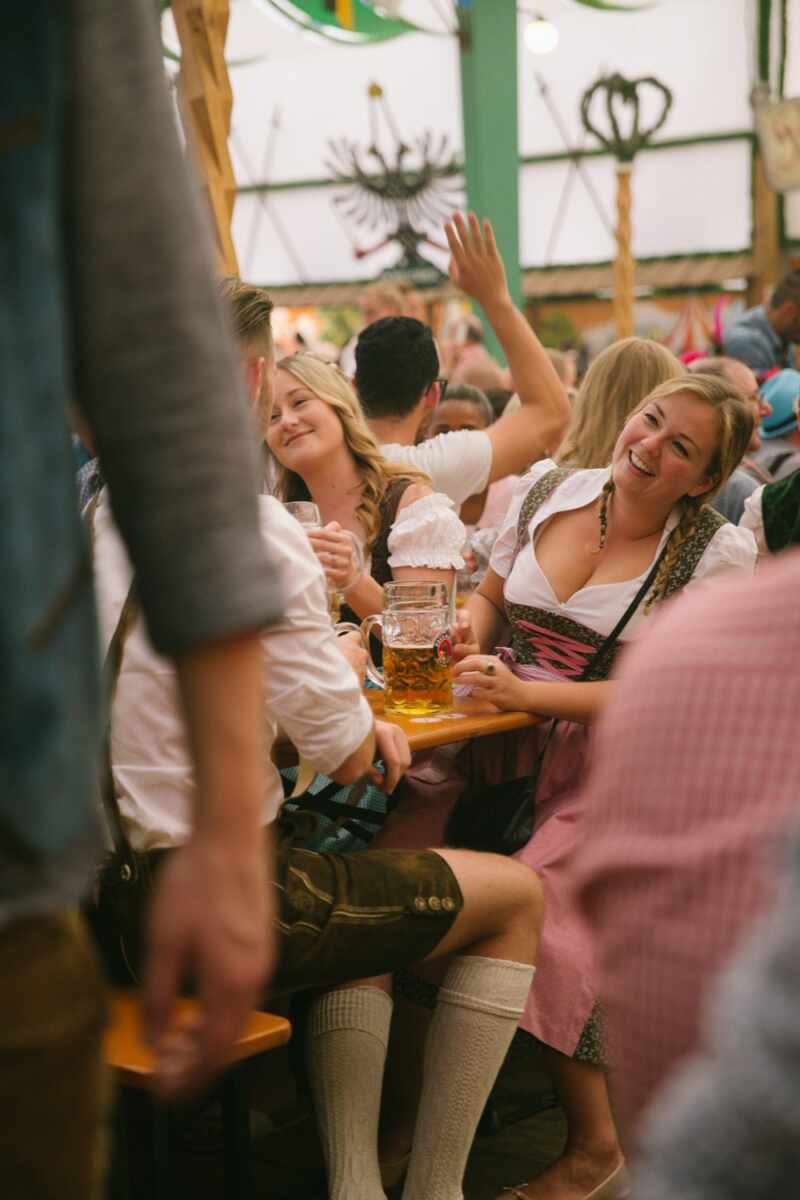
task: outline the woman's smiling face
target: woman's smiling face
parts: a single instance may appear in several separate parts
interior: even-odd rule
[[[612,476],[616,489],[669,508],[685,496],[696,497],[713,488],[714,479],[707,473],[718,449],[720,434],[719,415],[713,408],[689,392],[678,392],[649,402],[629,419],[617,440],[612,461]]]
[[[340,447],[344,440],[343,429],[335,410],[289,372],[279,369],[276,373],[275,396],[267,433],[267,443],[278,463],[302,476],[304,469],[316,467],[329,454]]]

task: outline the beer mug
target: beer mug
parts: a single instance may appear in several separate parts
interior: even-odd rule
[[[282,506],[307,532],[318,531],[323,528],[319,508],[313,501],[286,501]],[[339,629],[343,594],[327,579],[326,586],[329,614],[334,625]],[[357,579],[364,567],[363,548],[354,533],[349,533],[353,546],[353,580]],[[355,630],[355,626],[345,624],[342,628]]]
[[[369,655],[367,667],[367,677],[385,691],[385,713],[428,716],[452,708],[452,689],[450,669],[452,655],[450,595],[447,585],[439,582],[427,583],[389,583],[384,586],[385,602],[384,612],[366,618],[362,624],[362,631]],[[380,626],[383,646],[383,670],[377,666],[370,651],[369,636],[375,626]]]

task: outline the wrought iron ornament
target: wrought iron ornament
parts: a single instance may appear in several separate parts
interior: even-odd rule
[[[618,73],[598,79],[584,94],[581,101],[581,117],[584,128],[599,140],[603,146],[621,162],[631,163],[640,149],[650,141],[666,121],[672,106],[673,98],[671,90],[655,77],[643,77],[630,80]],[[660,116],[648,126],[641,126],[641,93],[649,87],[660,94],[662,103]],[[591,119],[591,107],[596,96],[601,93],[605,94],[605,106],[610,132],[602,132]],[[624,116],[628,118],[629,126],[627,134],[622,129]]]
[[[446,252],[447,246],[434,240],[427,230],[439,227],[462,202],[463,186],[458,163],[447,136],[427,130],[410,143],[402,137],[382,87],[372,82],[368,88],[370,123],[370,142],[365,148],[344,137],[330,142],[331,159],[325,164],[344,188],[333,201],[343,216],[357,225],[384,234],[382,240],[367,248],[355,247],[357,258],[364,258],[394,242],[401,248],[401,258],[392,270],[409,277],[422,286],[438,282],[443,275],[420,250],[425,244]],[[381,144],[388,137],[392,146],[385,152]]]

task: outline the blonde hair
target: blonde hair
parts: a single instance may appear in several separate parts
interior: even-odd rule
[[[247,283],[235,276],[229,276],[221,280],[218,286],[219,294],[228,305],[232,315],[234,331],[240,341],[252,344],[266,357],[271,358],[273,354],[273,342],[271,328],[271,317],[274,305],[269,295],[263,288]]]
[[[274,346],[271,327],[271,317],[274,305],[269,295],[263,288],[248,283],[235,276],[227,276],[218,283],[218,292],[231,314],[234,333],[240,344],[271,363],[274,357]],[[266,371],[256,403],[257,414],[261,436],[265,437],[272,401],[268,375]]]
[[[405,296],[399,285],[389,282],[377,281],[364,288],[359,297],[359,301],[372,300],[384,308],[393,310],[393,315],[402,315],[405,307]]]
[[[559,464],[584,469],[604,467],[610,463],[617,438],[630,414],[641,401],[660,384],[685,375],[686,371],[676,356],[663,345],[648,339],[630,337],[616,342],[597,356],[589,368],[575,398],[571,425],[556,455]]]
[[[666,549],[645,605],[646,612],[662,597],[682,546],[694,534],[700,512],[726,483],[742,459],[751,438],[754,424],[752,408],[739,389],[722,376],[685,373],[684,377],[670,380],[657,387],[630,412],[629,420],[650,404],[683,393],[691,395],[716,411],[719,418],[719,435],[716,449],[704,473],[715,482],[709,490],[696,497],[684,496],[679,502],[681,512],[679,521],[669,536]],[[608,505],[614,490],[613,478],[603,488],[601,507],[601,530],[607,518]]]
[[[361,496],[356,512],[366,536],[365,552],[370,553],[380,530],[381,520],[380,507],[389,484],[398,479],[430,484],[429,477],[407,464],[390,462],[382,456],[378,445],[365,419],[355,391],[339,368],[309,353],[301,352],[281,359],[276,367],[290,374],[335,411],[342,427],[345,443],[358,468],[361,479]],[[283,501],[309,499],[309,491],[301,476],[277,463],[277,494]]]

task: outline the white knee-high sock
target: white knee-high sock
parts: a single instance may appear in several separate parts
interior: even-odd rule
[[[378,1128],[382,1084],[393,1002],[385,992],[375,987],[356,987],[330,992],[318,998],[312,1005],[308,1030],[307,1053],[308,1069],[328,1173],[329,1200],[385,1200],[380,1175],[377,1150]]]
[[[443,982],[427,1039],[423,1087],[403,1200],[463,1200],[462,1181],[468,1155],[480,1116],[520,1019],[533,977],[534,968],[525,964],[481,957],[462,956],[454,960]]]

